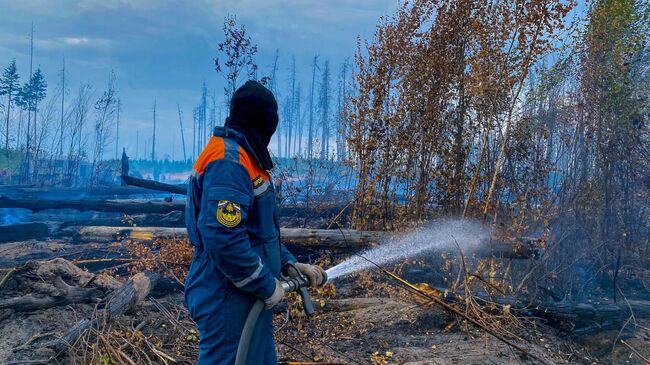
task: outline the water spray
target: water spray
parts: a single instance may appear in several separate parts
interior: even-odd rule
[[[471,251],[479,247],[482,242],[489,238],[489,231],[474,221],[455,219],[446,219],[436,221],[402,237],[356,255],[325,271],[325,276],[319,286],[322,286],[339,278],[353,273],[369,269],[376,268],[387,274],[408,289],[414,289],[408,283],[391,272],[383,268],[383,265],[436,250],[453,248],[457,242],[462,242],[462,250]],[[281,279],[281,284],[285,292],[298,292],[301,296],[306,315],[310,316],[315,312],[307,289],[310,283],[295,267],[294,270],[285,270],[289,275]],[[258,300],[253,306],[248,316],[241,335],[237,353],[235,365],[245,365],[253,331],[258,318],[264,307],[264,301]]]
[[[355,254],[354,258],[349,259],[341,264],[335,266],[326,271],[327,276],[331,273],[341,276],[360,270],[348,271],[349,266],[348,262],[353,261],[366,263],[362,267],[373,267],[379,270],[404,289],[412,293],[423,297],[442,308],[444,310],[457,316],[461,317],[476,327],[482,330],[511,347],[519,351],[526,356],[533,358],[546,365],[551,365],[548,361],[513,342],[491,328],[478,321],[462,311],[447,303],[442,299],[423,291],[419,288],[403,278],[382,266],[380,263],[376,262],[362,254]],[[429,245],[422,250],[418,251],[412,254],[417,254],[433,247]],[[451,239],[458,248],[461,248],[455,238],[451,236]],[[394,261],[393,257],[383,259],[387,263]],[[368,253],[376,253],[380,247],[368,251]],[[323,282],[329,282],[326,277]],[[397,246],[401,246],[398,241]],[[330,277],[330,281],[335,279]]]
[[[354,256],[325,271],[330,281],[357,272],[374,268],[374,264],[383,265],[424,254],[431,251],[451,249],[455,248],[455,241],[459,242],[463,251],[470,252],[479,248],[482,242],[488,240],[490,236],[489,231],[478,222],[465,219],[442,219],[417,229],[413,232]]]

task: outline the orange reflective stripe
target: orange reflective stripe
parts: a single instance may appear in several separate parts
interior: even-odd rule
[[[226,146],[223,138],[221,137],[212,136],[206,146],[197,159],[193,167],[193,172],[197,175],[203,174],[208,164],[216,160],[225,158],[226,150],[225,152]],[[250,157],[246,151],[239,145],[239,163],[243,165],[249,174],[251,181],[252,181],[260,177],[264,180],[271,180],[268,172],[260,168],[254,159]]]
[[[259,167],[256,161],[248,155],[248,154],[240,145],[239,152],[239,158],[240,156],[239,162],[245,167],[249,174],[251,180],[253,180],[260,176],[265,180],[269,180],[270,179],[269,175],[267,171]]]
[[[202,174],[209,163],[216,160],[223,159],[225,154],[225,147],[223,138],[214,136],[212,136],[194,164],[193,169],[198,175]]]

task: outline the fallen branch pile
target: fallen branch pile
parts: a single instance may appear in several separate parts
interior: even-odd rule
[[[0,310],[9,310],[13,312],[27,312],[76,303],[94,303],[106,293],[116,288],[120,284],[115,279],[107,275],[100,274],[96,275],[83,270],[63,258],[57,258],[49,261],[33,261],[11,271],[3,279],[2,295],[0,301]]]
[[[68,350],[85,333],[101,323],[109,323],[112,318],[125,313],[143,301],[161,279],[160,273],[147,271],[141,272],[122,283],[110,275],[91,273],[76,266],[67,260],[60,258],[48,261],[34,261],[7,273],[0,283],[3,289],[0,293],[0,313],[5,318],[16,312],[36,312],[49,308],[90,303],[96,303],[96,308],[91,317],[83,319],[69,327],[63,334],[53,340],[45,342],[41,340],[54,334],[49,334],[30,339],[27,344],[15,348],[12,361],[16,363],[37,363],[50,364],[65,356]]]

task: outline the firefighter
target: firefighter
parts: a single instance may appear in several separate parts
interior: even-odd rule
[[[283,299],[284,292],[278,280],[283,266],[292,263],[315,286],[323,281],[324,270],[318,266],[299,263],[280,241],[278,218],[274,189],[269,171],[274,167],[267,147],[278,124],[277,103],[272,93],[257,81],[248,81],[233,94],[230,104],[230,112],[224,127],[217,127],[205,148],[195,162],[189,184],[185,217],[189,239],[195,249],[185,285],[185,299],[191,317],[197,324],[200,336],[199,351],[199,365],[234,364],[239,339],[247,316],[254,302],[260,299],[264,300],[265,308],[256,325],[250,347],[248,364],[277,364],[272,324],[272,308]]]

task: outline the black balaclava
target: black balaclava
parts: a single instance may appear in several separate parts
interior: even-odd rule
[[[243,133],[260,167],[266,170],[273,169],[273,163],[268,148],[272,136],[276,130],[279,121],[277,112],[278,106],[275,97],[271,91],[258,82],[250,80],[236,90],[231,99],[230,106],[230,114],[226,122],[226,127],[235,129]]]

